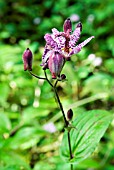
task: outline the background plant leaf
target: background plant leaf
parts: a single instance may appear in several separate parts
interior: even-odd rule
[[[91,111],[85,112],[82,114],[78,115],[76,119],[73,122],[73,126],[76,128],[72,128],[70,132],[71,145],[72,149],[73,158],[71,161],[69,155],[69,151],[68,140],[67,135],[68,131],[66,130],[63,137],[62,144],[60,150],[61,155],[65,161],[74,163],[78,163],[85,159],[92,154],[100,140],[104,134],[109,125],[109,124],[111,121],[112,117],[109,112],[101,110],[93,110]]]

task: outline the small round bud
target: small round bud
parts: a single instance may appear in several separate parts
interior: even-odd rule
[[[71,58],[69,57],[64,58],[68,61],[71,61]]]
[[[65,80],[66,79],[66,75],[65,74],[61,74],[61,80]]]
[[[22,59],[23,58],[24,67],[24,71],[28,70],[31,71],[32,71],[32,60],[33,56],[31,51],[28,47],[24,52],[23,55]]]
[[[67,118],[70,122],[71,119],[72,121],[73,113],[72,109],[69,109],[67,113]]]

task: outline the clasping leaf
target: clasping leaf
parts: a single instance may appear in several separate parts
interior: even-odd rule
[[[103,110],[91,110],[93,111],[88,111],[83,113],[83,114],[78,115],[74,121],[73,122],[72,126],[77,128],[72,128],[70,131],[71,148],[73,157],[70,161],[70,157],[68,141],[68,132],[67,129],[64,133],[62,142],[60,150],[60,153],[62,157],[66,162],[73,163],[78,163],[85,159],[93,153],[97,145],[107,129],[112,119],[112,115],[108,112]]]

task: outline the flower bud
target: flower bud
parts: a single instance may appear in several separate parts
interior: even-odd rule
[[[23,55],[22,59],[23,58],[24,67],[24,71],[28,70],[31,71],[32,71],[32,60],[33,56],[31,51],[28,47],[24,52]]]
[[[52,51],[51,55],[50,55],[48,63],[48,67],[52,75],[52,78],[55,79],[58,77],[56,76],[60,76],[60,73],[63,67],[65,60],[63,55],[56,51]]]
[[[69,109],[67,113],[67,118],[70,122],[71,119],[72,121],[73,113],[72,109]]]
[[[65,80],[66,79],[66,75],[64,74],[61,75],[61,80]]]
[[[79,22],[76,27],[76,28],[80,28],[80,31],[82,31],[82,24],[83,23]]]
[[[72,30],[72,26],[70,18],[69,18],[65,20],[64,24],[63,29],[65,33],[70,33]]]

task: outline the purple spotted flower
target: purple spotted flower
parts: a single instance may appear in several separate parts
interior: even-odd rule
[[[42,62],[41,67],[42,65],[43,69],[49,69],[52,75],[52,78],[57,78],[55,77],[59,76],[66,61],[70,59],[70,57],[74,54],[76,54],[81,51],[82,47],[84,47],[90,40],[94,38],[94,36],[92,36],[87,39],[81,43],[77,45],[76,44],[80,38],[80,35],[82,30],[82,26],[81,22],[78,23],[73,33],[72,32],[72,26],[71,21],[69,18],[65,20],[63,27],[63,32],[60,32],[55,28],[52,29],[52,34],[46,34],[44,37],[46,41],[46,43],[44,53],[42,57]]]

